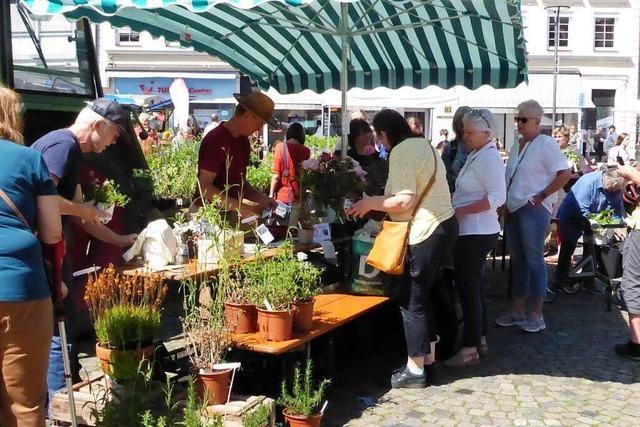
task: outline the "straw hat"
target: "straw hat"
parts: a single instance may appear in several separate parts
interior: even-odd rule
[[[263,120],[272,127],[278,128],[277,123],[272,116],[274,109],[274,102],[265,94],[261,92],[256,92],[254,91],[247,95],[238,93],[234,93],[234,96],[240,105],[250,111]]]

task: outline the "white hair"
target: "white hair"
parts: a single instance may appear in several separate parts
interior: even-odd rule
[[[490,137],[496,135],[496,127],[495,120],[493,114],[489,110],[485,109],[473,109],[464,114],[462,121],[464,126],[471,124],[478,130],[482,131],[486,131],[490,133]]]
[[[89,126],[98,121],[104,121],[110,124],[110,121],[106,119],[88,107],[84,107],[80,112],[76,118],[75,123],[81,125]]]
[[[542,118],[544,111],[540,104],[535,100],[531,99],[520,103],[517,107],[518,112],[524,112],[531,113],[534,118]]]

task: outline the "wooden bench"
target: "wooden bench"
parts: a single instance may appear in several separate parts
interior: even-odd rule
[[[243,334],[233,334],[232,339],[233,345],[237,349],[275,355],[279,355],[292,350],[300,348],[312,340],[345,324],[363,315],[387,302],[390,298],[379,296],[360,296],[344,294],[322,294],[317,296],[314,307],[313,324],[309,331],[301,333],[295,333],[291,340],[279,342],[266,341],[259,333]]]

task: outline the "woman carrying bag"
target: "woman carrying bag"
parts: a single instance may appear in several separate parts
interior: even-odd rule
[[[20,102],[16,93],[0,85],[0,243],[0,357],[2,374],[0,382],[0,424],[4,427],[45,427],[45,404],[47,396],[46,377],[54,316],[50,290],[43,264],[43,255],[52,263],[56,281],[61,278],[61,264],[64,245],[56,190],[41,155],[36,151],[22,146]],[[37,237],[31,229],[38,231]]]
[[[304,146],[305,138],[305,134],[303,126],[299,123],[293,123],[288,128],[286,132],[286,141],[277,145],[274,149],[274,156],[271,183],[269,197],[274,198],[278,201],[290,206],[300,198],[300,187],[297,179],[299,171],[299,163],[310,158],[310,149]]]
[[[407,365],[391,377],[391,385],[395,388],[424,388],[430,380],[428,373],[434,365],[436,339],[430,295],[431,288],[442,267],[450,260],[458,234],[458,226],[451,203],[443,162],[430,144],[420,137],[415,137],[403,116],[393,110],[383,110],[374,117],[373,124],[378,138],[389,152],[389,175],[384,196],[366,197],[356,203],[348,214],[362,217],[372,210],[387,212],[391,219],[391,223],[408,224],[408,233],[406,241],[406,253],[402,275],[398,276],[395,285],[399,287],[399,301],[401,308],[408,354]]]

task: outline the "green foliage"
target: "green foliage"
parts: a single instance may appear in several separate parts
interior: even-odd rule
[[[245,416],[242,421],[243,423],[243,427],[266,427],[270,425],[271,419],[271,407],[265,404],[261,404],[251,413]]]
[[[154,182],[154,195],[158,198],[191,198],[196,188],[198,152],[200,143],[199,141],[186,141],[176,147],[172,145],[161,146],[153,148],[147,157],[150,173]]]
[[[124,207],[130,200],[128,197],[120,192],[119,187],[113,180],[106,180],[100,185],[96,185],[93,190],[93,199],[99,203],[104,203],[110,206],[117,206]]]
[[[592,213],[588,214],[588,219],[595,221],[598,225],[602,225],[617,224],[621,222],[618,218],[615,217],[615,213],[613,209],[605,209],[597,213]]]
[[[312,151],[316,153],[325,152],[333,153],[335,147],[338,142],[338,137],[333,136],[331,137],[319,137],[311,135],[305,136],[305,146],[309,147]]]
[[[565,149],[561,151],[563,152],[563,153],[567,158],[570,161],[575,165],[578,165],[580,160],[580,155],[574,151],[570,149]]]
[[[320,292],[320,279],[321,271],[311,264],[298,261],[290,241],[279,248],[277,254],[271,259],[258,258],[254,261],[243,264],[241,273],[244,278],[245,287],[249,289],[247,298],[257,306],[264,306],[265,299],[269,302],[274,310],[289,310],[294,302],[311,299]]]
[[[140,343],[150,343],[154,334],[160,327],[160,312],[151,307],[145,306],[137,306],[118,305],[105,309],[104,313],[95,320],[94,324],[97,338],[102,345],[113,348],[130,348],[133,344]]]
[[[265,193],[269,191],[272,175],[273,155],[269,153],[263,160],[259,160],[257,163],[250,165],[247,169],[246,176],[247,180],[251,186],[260,191]]]
[[[295,367],[291,389],[289,389],[285,379],[281,384],[281,393],[277,403],[283,405],[289,414],[307,417],[319,413],[320,408],[324,394],[328,385],[330,384],[330,380],[323,379],[317,387],[314,387],[313,374],[313,367],[311,359],[308,359],[305,368],[304,374],[302,374],[299,364]]]

